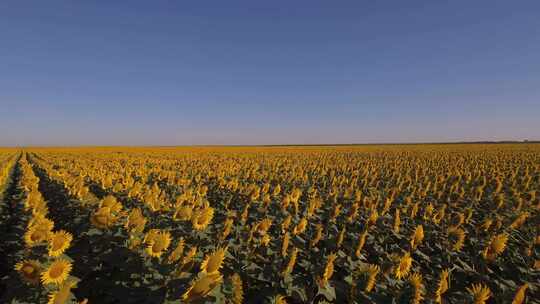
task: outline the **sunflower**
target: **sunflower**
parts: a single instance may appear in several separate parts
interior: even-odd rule
[[[197,253],[198,247],[196,246],[192,247],[190,249],[183,258],[182,261],[182,265],[185,265],[191,262]]]
[[[212,220],[214,215],[214,208],[210,207],[206,207],[201,210],[195,214],[192,218],[192,222],[193,228],[200,231],[205,230]]]
[[[276,304],[287,304],[286,299],[285,301],[285,296],[282,295],[278,295],[274,298],[273,303]]]
[[[257,231],[261,236],[266,234],[272,224],[272,220],[268,218],[266,218],[262,220],[257,224]]]
[[[423,300],[425,291],[424,290],[424,286],[422,282],[422,275],[418,273],[415,273],[410,276],[409,277],[409,283],[411,286],[413,290],[413,295],[411,301],[412,304],[418,304]]]
[[[401,279],[406,277],[410,271],[412,264],[413,259],[410,257],[410,253],[406,252],[402,257],[398,259],[398,263],[394,270],[395,276],[397,279]]]
[[[54,222],[46,217],[44,213],[36,213],[29,222],[28,224],[28,228],[30,228],[34,226],[38,226],[42,228],[40,229],[52,231],[54,227]]]
[[[362,257],[361,256],[361,252],[365,244],[366,238],[368,235],[368,229],[365,229],[364,232],[362,232],[359,238],[358,243],[355,250],[355,256],[358,258]]]
[[[61,231],[53,232],[49,240],[48,249],[48,255],[52,257],[57,257],[63,253],[69,247],[73,237],[71,234],[63,230],[59,230]]]
[[[158,258],[167,250],[170,245],[171,241],[171,237],[169,232],[165,231],[159,231],[148,241],[148,245],[146,249],[147,254],[151,256],[152,257],[158,257]]]
[[[184,206],[179,206],[176,210],[173,216],[173,219],[176,221],[187,221],[191,219],[193,214],[193,206],[189,205],[182,205]]]
[[[266,247],[268,246],[271,240],[271,237],[267,234],[265,234],[260,240],[260,242],[261,246]]]
[[[417,246],[421,243],[424,238],[424,232],[423,227],[422,225],[418,225],[415,229],[411,237],[410,244],[413,250],[417,248]]]
[[[298,252],[298,248],[294,247],[293,249],[286,267],[282,274],[284,276],[291,274],[294,268],[294,266],[296,262]]]
[[[175,249],[172,251],[168,258],[168,263],[171,264],[179,260],[182,256],[184,251],[185,243],[184,239],[182,238],[180,238]]]
[[[378,218],[379,217],[378,212],[375,208],[370,214],[369,218],[368,219],[368,225],[374,225],[376,222]]]
[[[111,211],[110,207],[102,207],[92,214],[90,218],[90,222],[95,226],[101,229],[106,229],[110,226],[116,221],[116,217],[111,213]]]
[[[223,228],[223,230],[220,236],[220,240],[225,240],[229,235],[233,227],[234,221],[234,219],[232,218],[228,218],[225,222]]]
[[[452,250],[458,252],[463,248],[465,239],[465,232],[463,229],[454,227],[450,227],[447,232],[448,234],[448,238],[450,242],[450,246]]]
[[[72,264],[68,260],[62,259],[56,259],[47,269],[41,273],[41,279],[44,284],[61,284],[67,279],[72,268]]]
[[[220,248],[216,250],[211,254],[207,255],[204,259],[201,264],[201,273],[206,273],[210,274],[219,273],[219,271],[221,267],[224,260],[227,249],[227,247],[223,247],[225,248]]]
[[[150,244],[152,242],[159,232],[161,230],[157,229],[150,229],[146,234],[143,241],[145,242],[143,243]]]
[[[528,284],[526,283],[519,287],[519,288],[516,293],[512,302],[512,304],[520,304],[524,303],[525,299],[526,291],[528,287]]]
[[[290,234],[287,232],[283,237],[281,249],[281,253],[283,257],[286,257],[287,255],[287,251],[290,241]]]
[[[22,277],[28,282],[34,285],[38,285],[40,281],[41,265],[38,260],[25,260],[21,262],[20,262],[15,265],[15,270],[17,270]]]
[[[399,233],[400,229],[401,220],[400,215],[400,210],[396,208],[395,212],[393,228],[394,233]]]
[[[490,289],[486,286],[482,284],[478,283],[480,284],[472,284],[472,286],[466,289],[472,297],[473,299],[473,303],[476,304],[485,304],[487,300],[491,297],[491,293]]]
[[[530,214],[528,212],[524,212],[515,219],[510,226],[510,228],[515,229],[517,229],[524,224],[526,220],[530,217]]]
[[[71,295],[71,290],[76,284],[74,281],[68,280],[61,285],[58,290],[50,293],[49,296],[49,300],[47,304],[66,304],[69,299]]]
[[[504,250],[506,248],[506,244],[508,239],[508,235],[504,234],[500,234],[493,237],[490,241],[490,242],[485,248],[482,253],[482,255],[486,260],[491,261],[495,260]]]
[[[377,276],[380,271],[380,267],[378,265],[370,264],[366,264],[359,267],[357,276],[362,280],[364,292],[369,293],[375,287]]]
[[[293,235],[299,235],[303,233],[306,229],[308,223],[306,217],[302,218],[298,224],[294,227],[293,231]]]
[[[204,275],[193,281],[187,291],[182,295],[182,299],[187,302],[189,302],[203,298],[207,296],[214,288],[218,286],[222,283],[223,279],[222,275],[219,273],[210,274]]]
[[[117,200],[114,196],[110,195],[109,195],[103,199],[100,204],[100,206],[101,208],[106,207],[108,207],[112,213],[117,213],[121,211],[123,207],[121,203],[117,201]]]
[[[234,274],[233,274],[231,278],[232,288],[232,303],[237,304],[242,304],[243,302],[243,294],[244,296],[243,287],[243,283],[240,276],[236,273]]]
[[[321,224],[317,224],[316,226],[316,230],[315,235],[310,242],[310,247],[315,247],[319,242],[322,238],[323,234],[323,227]]]
[[[292,221],[292,216],[290,213],[284,220],[281,225],[281,229],[283,234],[285,234],[287,232]]]
[[[132,209],[127,218],[127,220],[124,227],[128,230],[132,231],[136,233],[142,233],[147,222],[147,220],[142,213],[141,209],[139,208],[136,208]]]
[[[40,245],[44,245],[49,238],[51,231],[48,226],[43,226],[33,225],[28,228],[24,235],[24,237],[25,243],[28,248]]]
[[[449,273],[448,269],[446,269],[441,272],[439,280],[437,285],[437,289],[435,292],[435,302],[438,303],[442,303],[442,295],[448,290],[449,286]]]
[[[337,257],[338,256],[334,253],[333,253],[328,256],[326,264],[323,275],[322,275],[320,283],[321,286],[325,286],[328,282],[328,280],[332,277],[334,270],[334,262]]]

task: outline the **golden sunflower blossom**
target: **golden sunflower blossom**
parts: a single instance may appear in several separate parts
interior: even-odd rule
[[[171,253],[168,258],[168,263],[171,264],[178,261],[182,256],[184,251],[185,243],[184,239],[182,238],[180,238],[176,247]]]
[[[409,283],[411,286],[413,290],[413,295],[411,300],[411,304],[418,304],[423,300],[425,291],[424,286],[422,282],[422,278],[421,274],[417,273],[413,273],[409,278]]]
[[[472,284],[472,286],[465,289],[469,292],[469,293],[473,299],[473,303],[476,304],[485,304],[487,300],[491,297],[491,293],[490,289],[486,286],[480,283],[476,284]]]
[[[361,266],[358,271],[359,275],[359,277],[362,279],[363,285],[362,289],[367,293],[371,292],[374,287],[375,287],[377,276],[378,275],[380,271],[380,267],[377,265],[372,264],[368,264]]]
[[[424,238],[424,232],[423,227],[422,225],[419,225],[415,228],[414,232],[411,237],[410,244],[413,250],[417,248],[417,246],[421,243]]]
[[[528,287],[528,284],[526,283],[519,287],[519,288],[516,293],[512,302],[512,304],[523,304],[525,300],[526,291]]]
[[[192,224],[194,229],[201,231],[205,230],[212,220],[214,215],[214,208],[210,207],[206,207],[201,210],[195,213],[192,218]]]
[[[450,227],[448,230],[448,237],[451,247],[452,250],[458,252],[463,248],[465,239],[465,232],[463,229],[454,227]]]
[[[490,242],[485,248],[482,253],[482,255],[486,260],[491,261],[495,260],[504,250],[506,248],[506,244],[509,236],[503,233],[495,236],[490,240]]]
[[[47,304],[63,304],[68,303],[68,301],[71,295],[71,289],[76,286],[76,282],[68,280],[61,285],[57,291],[54,291],[49,294],[49,299]]]
[[[327,260],[325,268],[323,274],[321,278],[320,283],[321,286],[325,286],[328,282],[328,280],[332,277],[334,270],[334,262],[337,257],[337,256],[334,252],[327,257]]]
[[[242,304],[243,302],[243,296],[244,294],[242,284],[243,286],[243,283],[240,276],[236,273],[234,274],[233,274],[231,278],[232,287],[232,303],[237,304]]]
[[[69,233],[63,230],[59,230],[61,231],[53,232],[49,240],[48,251],[48,255],[52,257],[57,257],[64,253],[70,245],[72,240],[73,240],[73,236]]]
[[[409,252],[406,252],[400,259],[399,257],[398,263],[395,268],[394,271],[395,276],[397,279],[401,279],[406,278],[409,273],[411,269],[413,259],[412,258]]]
[[[219,273],[219,271],[222,266],[227,251],[227,247],[223,247],[225,248],[220,248],[216,250],[211,254],[206,255],[206,256],[201,264],[201,273],[203,274],[207,273],[210,274]]]
[[[171,241],[171,237],[169,232],[167,231],[160,231],[151,237],[152,238],[148,241],[148,245],[146,248],[146,252],[149,256],[154,257],[161,257],[162,254],[169,248]]]
[[[31,284],[38,285],[40,281],[40,277],[42,269],[40,262],[36,260],[25,260],[20,262],[15,265],[15,270],[18,271],[22,278]]]
[[[219,273],[215,273],[204,275],[200,277],[193,281],[188,289],[182,296],[182,300],[189,303],[190,302],[201,299],[207,296],[214,288],[218,286],[223,282],[223,276]]]
[[[54,284],[58,285],[63,283],[68,277],[72,269],[72,264],[68,260],[62,259],[57,259],[44,271],[42,272],[41,277],[41,281],[45,284]]]
[[[449,286],[449,273],[448,269],[446,269],[441,272],[435,293],[435,302],[440,304],[441,302],[442,304],[442,295],[448,290]]]
[[[28,228],[24,235],[24,239],[26,247],[30,248],[31,247],[42,245],[45,245],[48,240],[49,240],[51,233],[52,233],[50,228],[46,226],[33,225]]]
[[[293,249],[286,267],[282,274],[284,276],[290,275],[293,271],[294,266],[296,262],[298,251],[297,247],[293,248]]]
[[[293,235],[299,235],[303,233],[306,229],[308,223],[306,218],[302,218],[298,224],[297,224],[293,230]]]

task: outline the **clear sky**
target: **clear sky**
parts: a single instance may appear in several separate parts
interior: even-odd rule
[[[330,1],[326,0],[290,1],[104,1],[37,1],[3,0],[0,4],[0,145],[155,145],[409,142],[540,139],[540,1],[477,0],[457,1]]]

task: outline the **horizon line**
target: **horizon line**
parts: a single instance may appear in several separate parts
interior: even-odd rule
[[[204,144],[182,145],[103,145],[38,145],[34,146],[30,145],[26,146],[0,146],[0,148],[17,148],[21,149],[28,148],[78,148],[109,147],[157,147],[171,148],[178,147],[301,147],[303,146],[308,147],[323,146],[327,147],[336,146],[352,146],[403,145],[436,145],[481,144],[536,144],[540,143],[540,140],[508,140],[494,141],[454,141],[432,142],[392,142],[370,143],[334,143],[300,144]]]

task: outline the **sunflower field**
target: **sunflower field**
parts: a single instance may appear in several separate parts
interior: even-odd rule
[[[481,144],[235,147],[115,147],[0,149],[0,262],[0,303],[233,303],[536,303],[540,303],[540,144]]]

